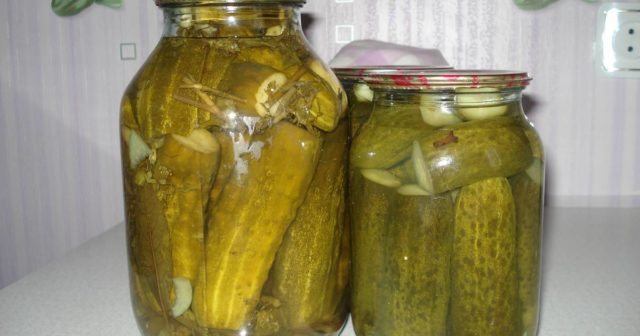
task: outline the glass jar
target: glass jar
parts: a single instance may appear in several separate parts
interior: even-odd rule
[[[312,52],[301,31],[299,9],[303,0],[218,0],[200,1],[156,0],[164,12],[165,26],[163,37],[125,92],[121,110],[122,154],[132,302],[138,325],[144,335],[335,335],[346,319],[346,291],[349,275],[349,236],[345,232],[345,197],[348,124],[345,117],[346,98],[336,77]]]
[[[521,92],[530,80],[525,73],[493,71],[451,71],[442,72],[405,71],[363,77],[374,92],[372,112],[357,131],[352,141],[350,157],[350,211],[352,230],[352,284],[351,307],[355,331],[359,335],[429,336],[433,335],[534,336],[537,332],[543,192],[543,149],[538,135],[524,114],[521,104]]]

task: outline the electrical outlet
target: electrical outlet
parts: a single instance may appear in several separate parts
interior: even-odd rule
[[[599,66],[607,75],[622,77],[640,77],[640,2],[633,3],[605,3],[599,8],[598,17],[597,52]]]
[[[613,41],[613,46],[615,53],[620,60],[634,60],[640,58],[640,21],[636,22],[623,24],[614,36]]]

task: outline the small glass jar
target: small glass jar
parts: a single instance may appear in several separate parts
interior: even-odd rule
[[[144,335],[336,335],[347,317],[346,292],[349,275],[349,236],[345,233],[347,139],[346,98],[336,77],[312,52],[301,31],[299,9],[303,0],[156,0],[164,12],[165,28],[162,39],[124,94],[121,111],[123,170],[132,303],[138,324]]]
[[[385,74],[365,75],[361,78],[374,92],[370,114],[357,129],[352,140],[350,160],[350,211],[352,234],[352,283],[351,308],[355,331],[359,336],[382,335],[409,336],[471,335],[494,336],[534,336],[537,332],[543,192],[543,149],[538,135],[524,114],[521,104],[521,93],[530,80],[526,73],[498,71],[451,71],[442,72],[398,71]]]

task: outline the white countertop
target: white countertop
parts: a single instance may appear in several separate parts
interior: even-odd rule
[[[542,312],[539,336],[640,336],[640,241],[640,209],[552,209],[547,210],[544,239]],[[65,257],[5,288],[0,291],[0,335],[22,335],[37,336],[74,335],[116,336],[139,335],[130,305],[126,260],[124,225],[121,224],[86,243]],[[353,330],[348,325],[342,336],[353,336]]]

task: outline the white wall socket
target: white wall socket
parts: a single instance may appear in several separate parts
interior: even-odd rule
[[[598,61],[598,65],[607,75],[622,77],[640,77],[640,2],[634,2],[632,3],[605,3],[599,8],[598,15],[597,51]]]

